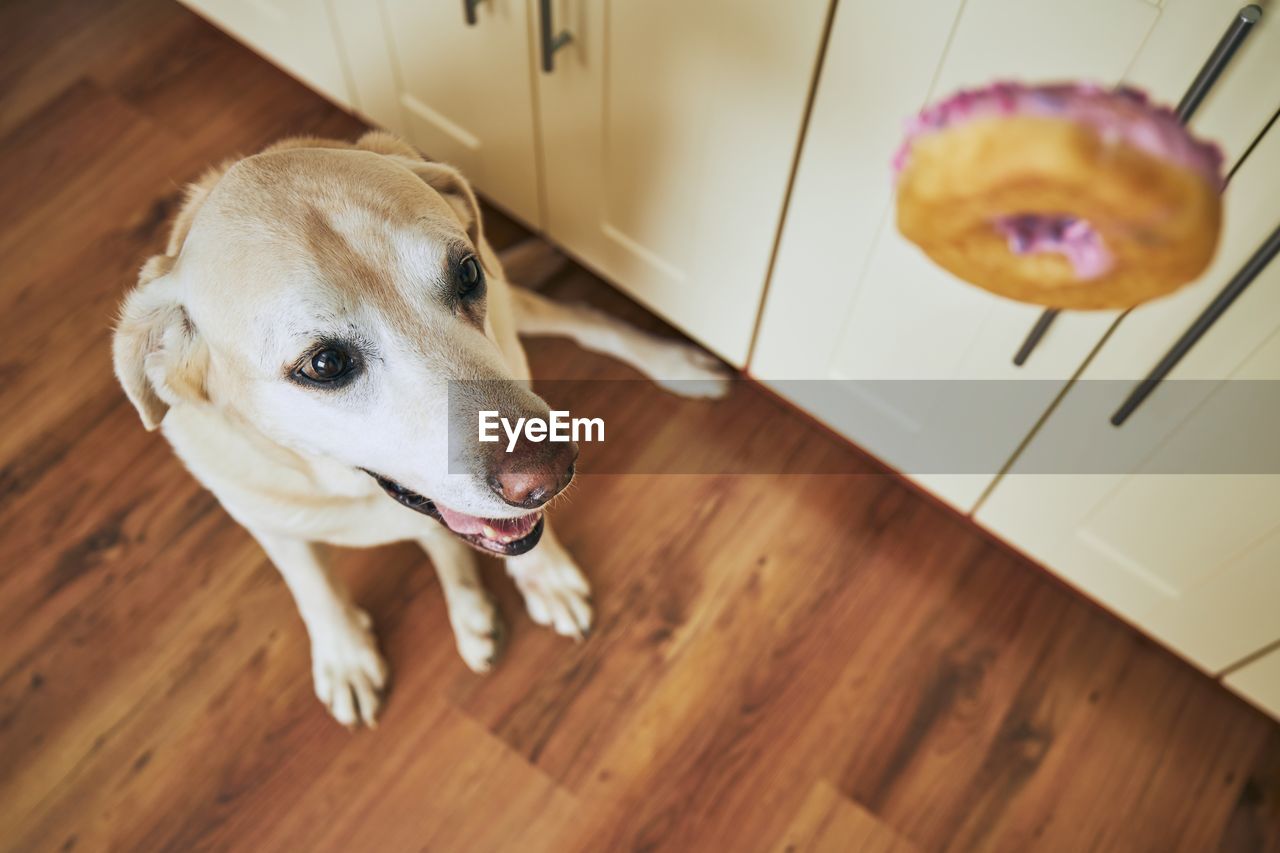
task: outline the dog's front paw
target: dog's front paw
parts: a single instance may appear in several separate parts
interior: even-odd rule
[[[559,634],[581,640],[589,633],[593,620],[593,613],[588,582],[576,565],[569,560],[559,561],[545,561],[529,567],[511,568],[509,563],[509,571],[521,592],[529,615],[538,624],[551,627]]]
[[[733,373],[717,359],[700,348],[686,344],[676,344],[663,349],[663,363],[653,365],[652,372],[656,384],[677,396],[698,399],[720,399],[728,394]]]
[[[378,650],[371,628],[371,618],[362,610],[353,607],[323,625],[315,627],[312,633],[312,668],[316,695],[337,721],[350,729],[361,724],[374,727],[387,677],[387,666]]]
[[[492,599],[482,591],[469,589],[449,603],[449,616],[459,654],[468,667],[476,673],[483,674],[490,671],[501,653],[506,634],[503,620]]]

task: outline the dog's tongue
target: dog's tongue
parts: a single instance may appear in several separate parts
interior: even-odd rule
[[[532,513],[518,518],[506,519],[480,518],[448,508],[437,501],[436,508],[447,526],[456,533],[467,535],[480,535],[493,538],[493,535],[511,537],[520,537],[530,532],[538,520],[538,513]]]

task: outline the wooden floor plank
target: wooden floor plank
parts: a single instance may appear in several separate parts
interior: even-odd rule
[[[915,853],[915,848],[896,834],[877,818],[855,803],[841,796],[835,788],[826,782],[819,781],[813,786],[800,811],[791,822],[785,835],[774,848],[774,853],[795,853],[808,850],[812,853],[844,853],[855,850],[865,853]]]
[[[256,545],[186,473],[159,437],[144,432],[110,372],[109,337],[116,304],[148,255],[159,250],[181,186],[211,164],[293,133],[354,137],[364,126],[170,0],[15,0],[0,11],[0,369],[0,849],[759,850],[1280,850],[1280,727],[768,395],[744,383],[723,403],[685,403],[637,382],[593,386],[598,415],[649,434],[589,453],[557,529],[594,581],[598,629],[577,645],[532,624],[497,563],[485,561],[486,580],[512,627],[508,655],[490,677],[473,676],[456,657],[440,591],[422,552],[411,546],[339,554],[336,567],[374,619],[394,680],[380,728],[352,735],[330,721],[312,694],[307,638],[287,592]],[[529,342],[536,376],[570,380],[637,380],[635,371],[553,339]],[[663,322],[573,264],[544,287],[556,299],[590,302],[658,334],[674,334]],[[757,468],[842,474],[698,474],[744,458]],[[492,209],[485,218],[497,245],[528,233]],[[677,466],[689,475],[617,474]]]

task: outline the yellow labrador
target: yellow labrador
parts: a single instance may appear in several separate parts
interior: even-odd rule
[[[676,389],[713,396],[724,392],[725,377],[715,361],[692,347],[651,337],[597,312],[558,305],[507,284],[499,259],[485,241],[475,196],[456,169],[426,160],[393,136],[374,131],[354,143],[296,138],[210,172],[190,188],[164,254],[148,260],[125,303],[114,341],[115,372],[148,429],[160,428],[189,469],[256,538],[284,577],[310,635],[315,691],[337,720],[347,725],[374,723],[387,674],[366,616],[326,569],[324,545],[371,546],[405,539],[420,542],[438,571],[459,653],[473,671],[488,671],[499,649],[500,619],[477,576],[471,548],[503,557],[533,619],[568,637],[585,636],[593,619],[588,582],[549,528],[541,509],[573,478],[573,443],[470,444],[448,451],[450,381],[470,379],[468,405],[546,418],[549,407],[528,389],[529,367],[516,333],[561,334],[626,361],[659,380],[695,380]]]

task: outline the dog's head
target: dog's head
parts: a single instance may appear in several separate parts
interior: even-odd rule
[[[490,408],[509,416],[548,417],[547,405],[513,378],[496,340],[486,301],[487,281],[501,272],[483,244],[479,208],[467,183],[452,167],[425,161],[398,140],[375,133],[355,144],[294,141],[238,162],[195,185],[177,222],[168,253],[147,262],[137,287],[125,301],[113,346],[117,376],[149,429],[157,427],[171,406],[205,406],[291,450],[365,470],[398,502],[436,518],[473,545],[497,554],[520,554],[535,545],[543,527],[538,509],[569,483],[577,450],[571,443],[520,443],[508,454],[504,443],[480,444],[474,414]]]

